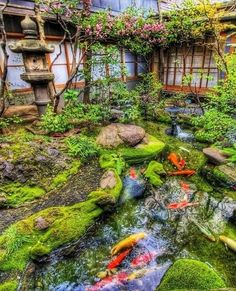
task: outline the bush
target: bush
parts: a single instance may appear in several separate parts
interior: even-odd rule
[[[94,140],[84,135],[80,135],[77,137],[73,136],[66,139],[66,145],[68,150],[68,154],[73,157],[78,157],[82,160],[85,160],[98,155],[99,148],[95,142],[94,141]]]
[[[227,56],[226,55],[226,59],[228,71],[227,75],[225,79],[220,81],[218,86],[215,87],[214,90],[208,93],[209,103],[208,107],[213,108],[214,108],[219,111],[225,113],[236,113],[235,105],[236,91],[236,55],[232,54]]]
[[[215,109],[209,109],[203,116],[197,117],[192,118],[192,124],[198,128],[199,130],[196,131],[195,135],[198,141],[213,143],[219,141],[223,139],[225,135],[233,130],[236,130],[236,120],[235,120],[228,115],[218,111]]]
[[[110,118],[110,112],[108,107],[103,105],[93,104],[84,104],[78,101],[78,98],[75,102],[74,95],[70,92],[73,97],[66,105],[64,109],[61,113],[57,114],[53,112],[53,108],[49,105],[46,112],[41,118],[41,128],[49,133],[62,133],[84,122],[87,122],[92,124],[96,124],[102,122]],[[68,99],[68,94],[67,97]]]
[[[136,120],[141,117],[140,104],[140,99],[139,92],[135,90],[128,90],[126,86],[123,82],[118,82],[114,84],[113,83],[112,91],[112,95],[110,99],[110,106],[122,110],[124,114],[122,118],[120,120],[121,122],[128,123]]]

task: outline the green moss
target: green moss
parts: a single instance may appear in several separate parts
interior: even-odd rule
[[[186,160],[186,168],[191,169],[197,170],[198,171],[205,165],[207,160],[204,154],[200,151],[194,148],[192,144],[184,142],[174,137],[166,135],[165,131],[169,127],[163,124],[150,122],[144,122],[146,123],[141,123],[141,125],[146,131],[147,132],[151,134],[166,144],[166,149],[165,147],[166,154],[173,152],[182,156],[182,158]],[[163,165],[166,171],[172,171],[176,169],[170,164],[170,163],[166,158]]]
[[[55,177],[54,178],[52,181],[51,187],[49,188],[53,189],[62,185],[67,182],[68,178],[73,175],[75,175],[78,171],[81,165],[81,162],[79,161],[75,161],[73,162],[72,163],[71,168],[62,172]]]
[[[116,170],[111,168],[112,169],[108,169],[108,171],[113,171],[115,175],[116,180],[116,184],[114,188],[109,188],[102,190],[104,189],[99,189],[90,193],[88,196],[89,199],[95,199],[98,201],[104,201],[106,196],[108,196],[108,202],[109,200],[113,201],[117,202],[120,196],[123,186],[121,179]],[[110,195],[110,200],[109,198]]]
[[[46,246],[40,242],[37,242],[39,243],[35,243],[37,244],[33,246],[30,250],[30,257],[33,259],[35,259],[43,256],[49,253],[50,251],[50,249]]]
[[[210,193],[213,192],[213,189],[211,185],[204,179],[200,176],[198,175],[194,175],[190,177],[189,180],[190,181],[195,184],[198,190],[204,192]]]
[[[103,211],[96,205],[94,200],[91,200],[79,203],[72,206],[62,207],[52,207],[39,212],[33,215],[10,226],[0,237],[0,250],[2,255],[0,262],[0,270],[5,271],[18,270],[23,271],[27,263],[32,255],[46,254],[62,245],[79,238],[85,233],[88,228]],[[44,217],[49,223],[49,228],[42,231],[35,228],[35,220],[39,217]]]
[[[161,141],[154,137],[155,136],[148,135],[148,139],[147,143],[143,143],[134,148],[123,148],[118,150],[120,154],[125,160],[127,162],[132,164],[136,163],[140,163],[149,160],[154,159],[157,155],[161,153],[165,146],[165,144]]]
[[[168,271],[165,275],[163,280],[162,280],[161,284],[157,290],[162,291],[184,289],[192,289],[209,290],[215,288],[222,288],[226,287],[224,282],[219,276],[214,269],[211,268],[206,264],[202,262],[190,259],[178,259],[174,264]]]
[[[18,283],[16,280],[10,280],[6,281],[0,285],[0,291],[15,291],[17,289]]]
[[[236,278],[235,274],[236,266],[236,258],[235,253],[228,249],[226,249],[225,245],[220,241],[218,241],[213,244],[206,240],[204,236],[195,234],[191,238],[186,246],[187,250],[190,252],[191,256],[197,257],[200,260],[208,262],[212,266],[220,273],[222,277],[225,281],[228,287],[236,287]],[[224,232],[220,234],[229,237],[236,240],[236,227],[232,224],[228,223],[225,228]]]
[[[125,163],[124,159],[116,154],[112,153],[105,153],[101,155],[99,159],[99,163],[101,168],[106,169],[111,168],[115,168],[118,174],[120,175],[124,169],[125,167]]]
[[[7,184],[1,187],[0,186],[0,191],[5,194],[7,201],[3,204],[14,207],[19,206],[24,203],[27,202],[32,201],[39,198],[45,194],[45,190],[39,187],[35,186],[30,186],[23,184],[23,185],[19,183],[10,183],[12,184]]]
[[[149,181],[153,186],[159,186],[163,183],[159,175],[160,174],[164,174],[165,172],[162,164],[159,163],[155,161],[151,161],[148,166],[145,172],[144,171],[144,175]]]

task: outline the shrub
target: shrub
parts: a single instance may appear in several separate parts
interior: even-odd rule
[[[92,138],[90,138],[84,135],[80,135],[77,137],[73,136],[66,139],[66,145],[68,150],[68,154],[73,157],[78,157],[82,159],[80,160],[85,160],[98,155],[99,148]]]
[[[231,131],[236,129],[236,120],[235,120],[228,115],[218,111],[215,109],[209,109],[203,116],[197,117],[192,118],[192,124],[196,126],[199,130],[195,133],[196,138],[200,141],[213,143],[215,142],[223,139],[225,135]]]
[[[225,154],[229,155],[229,156],[228,160],[234,163],[236,163],[236,143],[234,143],[233,147],[228,148],[224,148],[223,151]]]

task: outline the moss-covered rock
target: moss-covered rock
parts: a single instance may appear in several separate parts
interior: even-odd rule
[[[40,187],[34,186],[30,186],[25,184],[21,184],[17,182],[18,183],[12,183],[6,184],[0,187],[0,192],[5,194],[6,200],[1,206],[8,206],[15,207],[20,205],[26,202],[29,202],[39,198],[44,195],[46,191]]]
[[[13,291],[17,290],[18,283],[17,280],[10,280],[6,281],[0,285],[0,291]]]
[[[10,226],[0,237],[0,270],[5,271],[18,270],[23,271],[30,257],[44,255],[59,247],[60,246],[78,238],[84,234],[88,228],[103,211],[102,209],[97,206],[94,200],[91,200],[79,203],[72,206],[60,207],[52,207],[39,212],[29,217]],[[39,217],[43,217],[48,220],[50,227],[43,231],[41,231],[35,228],[35,220]]]
[[[112,171],[116,180],[116,183],[113,188],[100,189],[96,189],[98,190],[92,192],[88,195],[88,199],[93,199],[95,200],[97,205],[101,206],[103,208],[107,206],[114,206],[119,199],[123,186],[121,179],[116,170],[111,168],[107,171]]]
[[[127,162],[131,164],[139,163],[153,159],[159,155],[165,147],[165,143],[150,135],[146,135],[146,136],[142,143],[141,143],[137,146],[133,148],[124,148],[117,150],[120,154],[125,160]]]
[[[236,198],[236,194],[234,190],[233,192],[235,185],[236,187],[236,167],[233,165],[222,165],[214,167],[215,166],[210,166],[208,165],[203,168],[201,172],[202,172],[202,174],[210,184],[216,187],[221,187],[225,188],[229,193],[231,189],[232,190],[229,196],[230,196],[234,199]]]
[[[104,153],[103,155],[102,153],[99,159],[99,162],[100,166],[102,169],[115,168],[118,174],[120,175],[124,169],[126,164],[125,163],[124,159],[120,156],[116,154],[112,153]]]
[[[236,262],[236,255],[231,250],[227,249],[223,243],[219,240],[213,244],[206,240],[204,236],[195,234],[191,236],[191,240],[188,241],[186,248],[192,257],[196,257],[200,260],[209,262],[211,266],[217,270],[225,281],[228,287],[236,287],[236,278],[235,274]],[[221,235],[229,237],[236,240],[236,229],[234,224],[228,223],[225,228]]]
[[[81,165],[81,162],[79,161],[73,161],[70,168],[69,169],[64,171],[60,173],[55,177],[53,178],[52,183],[50,187],[51,189],[55,189],[54,188],[62,185],[67,182],[68,178],[73,175],[75,175],[78,171]]]
[[[160,291],[168,291],[181,289],[185,289],[189,290],[194,289],[204,290],[208,290],[216,288],[222,288],[226,287],[225,283],[215,270],[211,268],[206,264],[200,261],[189,259],[178,259],[174,264],[168,271],[165,275],[160,285],[157,290]]]
[[[158,186],[162,185],[163,182],[162,181],[160,177],[160,174],[165,174],[165,171],[162,164],[155,161],[151,161],[148,166],[145,172],[144,171],[144,175],[149,181],[152,185],[157,187]]]

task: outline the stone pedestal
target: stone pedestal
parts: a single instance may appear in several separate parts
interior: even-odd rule
[[[21,79],[29,83],[30,83],[33,89],[35,97],[35,104],[37,105],[38,111],[40,115],[44,113],[46,109],[47,104],[51,101],[49,96],[48,83],[54,79],[54,74],[49,72],[48,65],[46,59],[46,53],[51,53],[55,50],[53,46],[49,46],[45,43],[37,39],[37,26],[35,22],[27,15],[21,23],[21,25],[25,38],[13,44],[9,45],[9,47],[13,52],[18,53],[22,53],[26,73],[21,74]]]

